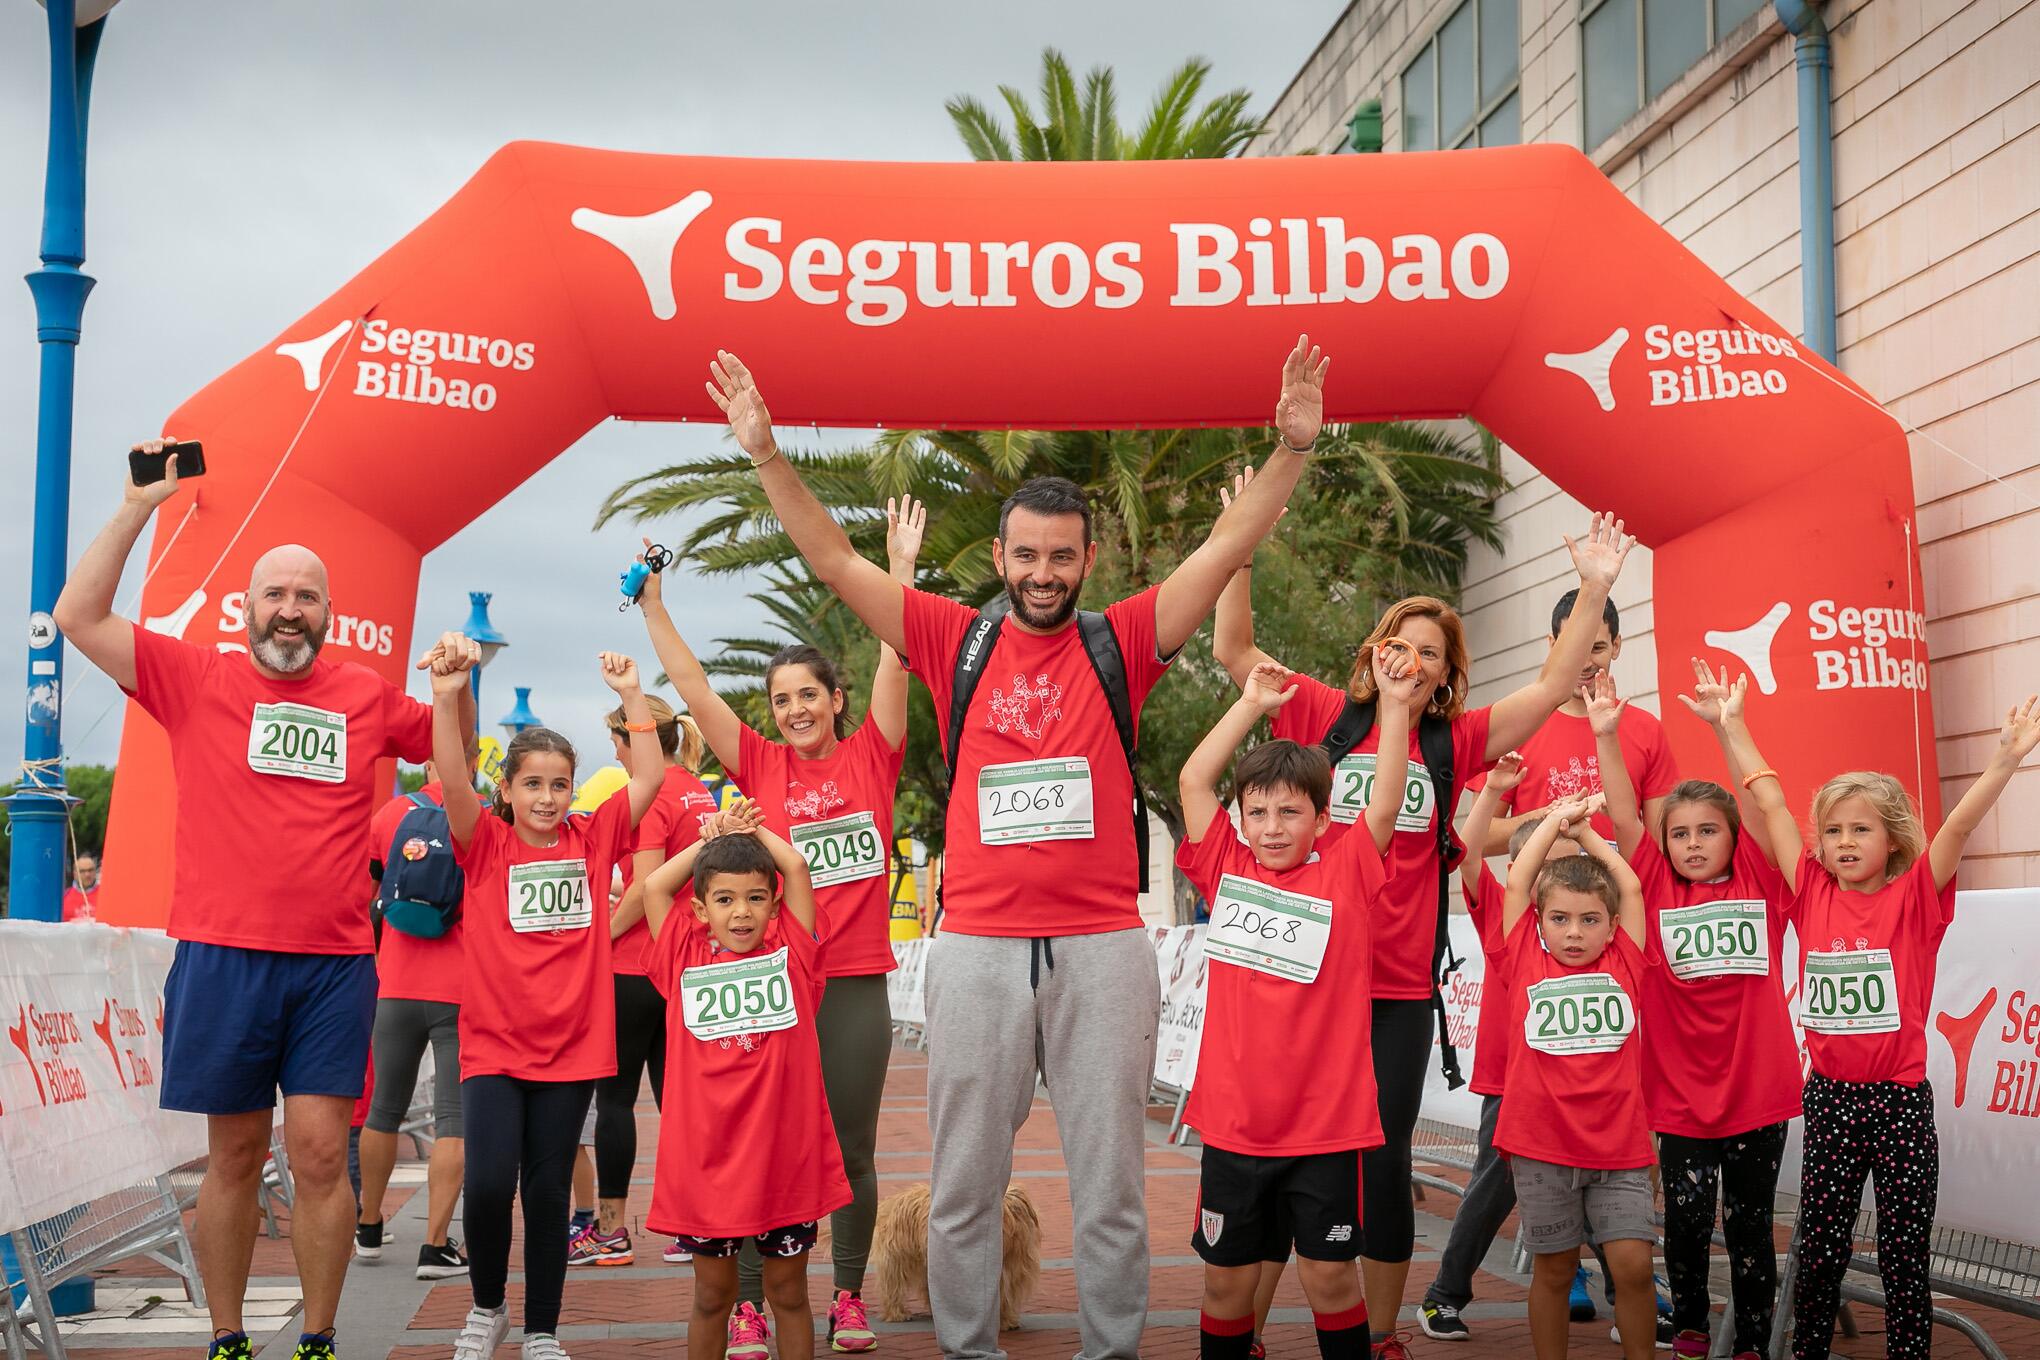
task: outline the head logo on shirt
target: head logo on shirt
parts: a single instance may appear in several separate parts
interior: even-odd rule
[[[987,725],[1001,733],[1016,731],[1030,739],[1040,740],[1049,724],[1061,717],[1060,702],[1064,691],[1044,673],[1037,676],[1031,686],[1024,675],[1015,674],[1011,693],[994,686],[987,708]]]

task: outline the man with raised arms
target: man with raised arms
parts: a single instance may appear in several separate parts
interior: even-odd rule
[[[1140,869],[1131,813],[1137,793],[1105,690],[1075,613],[1096,556],[1089,503],[1079,486],[1058,477],[1028,480],[1003,505],[992,557],[1009,606],[982,660],[979,611],[902,585],[859,553],[779,451],[758,385],[736,356],[719,351],[707,387],[757,471],[776,515],[816,574],[928,685],[954,765],[947,821],[943,932],[928,962],[929,1108],[933,1148],[928,1280],[938,1342],[945,1356],[997,1360],[1002,1196],[1011,1174],[1014,1138],[1030,1107],[1038,1071],[1047,1082],[1069,1168],[1083,1360],[1137,1356],[1147,1305],[1149,1250],[1144,1198],[1144,1123],[1160,1000],[1153,954],[1136,907]],[[1120,659],[1132,716],[1283,509],[1320,431],[1327,360],[1302,337],[1285,361],[1274,422],[1279,444],[1258,477],[1168,579],[1106,608],[1103,616]],[[952,692],[968,634],[980,676],[957,734],[949,732]]]
[[[168,933],[179,942],[165,988],[163,1107],[207,1115],[209,1154],[193,1236],[215,1332],[211,1357],[248,1360],[253,1349],[241,1318],[257,1223],[252,1209],[269,1145],[276,1094],[283,1092],[285,1140],[295,1187],[291,1241],[304,1297],[303,1324],[294,1360],[327,1360],[357,1212],[346,1168],[350,1113],[363,1088],[377,990],[373,934],[361,891],[378,762],[391,755],[422,763],[431,753],[431,710],[363,666],[319,657],[333,613],[326,567],[311,550],[294,544],[272,548],[255,561],[245,603],[246,652],[226,653],[151,631],[114,613],[114,597],[126,560],[155,510],[178,489],[173,457],[161,482],[127,486],[122,505],[76,563],[53,613],[71,644],[157,720],[168,733],[177,793],[174,879],[169,886]],[[473,731],[473,697],[462,691],[461,720]],[[154,439],[136,448],[161,454],[165,442]]]

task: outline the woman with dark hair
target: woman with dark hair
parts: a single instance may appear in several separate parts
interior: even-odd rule
[[[1422,758],[1420,726],[1425,718],[1450,724],[1453,792],[1529,736],[1568,699],[1591,650],[1607,596],[1634,541],[1612,515],[1597,515],[1585,540],[1564,539],[1579,575],[1579,595],[1537,678],[1487,707],[1468,709],[1469,664],[1461,616],[1443,601],[1425,595],[1392,604],[1362,642],[1344,690],[1299,675],[1296,698],[1276,713],[1272,735],[1308,743],[1325,741],[1351,701],[1368,706],[1378,699],[1368,658],[1379,644],[1398,638],[1414,653],[1422,674],[1411,707],[1409,764],[1404,805],[1387,858],[1388,884],[1373,906],[1373,1057],[1385,1146],[1363,1153],[1363,1277],[1379,1358],[1403,1360],[1408,1351],[1395,1332],[1414,1245],[1411,1144],[1434,1034],[1432,973],[1440,888],[1438,816],[1451,820]],[[1250,566],[1238,571],[1217,604],[1213,652],[1238,683],[1269,655],[1254,644]],[[1319,844],[1327,848],[1350,829],[1365,809],[1380,735],[1372,721],[1334,768],[1331,827]]]
[[[829,1311],[829,1343],[838,1352],[867,1352],[877,1348],[861,1293],[878,1200],[874,1157],[878,1117],[892,1039],[885,976],[891,969],[889,873],[893,805],[907,730],[907,674],[894,651],[882,645],[866,722],[847,731],[846,698],[833,659],[806,643],[784,648],[767,663],[766,686],[779,742],[749,727],[714,689],[662,603],[660,576],[652,574],[641,596],[642,611],[657,655],[727,774],[765,811],[767,826],[802,852],[810,867],[818,902],[827,984],[816,1018],[828,1101],[855,1200],[831,1216],[834,1297]],[[747,1245],[740,1268],[740,1303],[729,1320],[729,1360],[765,1360],[769,1331],[762,1309],[763,1285],[754,1245]],[[910,584],[926,521],[925,505],[908,498],[887,505],[889,569],[895,578]]]

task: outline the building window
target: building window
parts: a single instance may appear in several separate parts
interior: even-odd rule
[[[1464,0],[1401,75],[1403,149],[1412,150],[1508,145],[1520,142],[1518,0]]]
[[[1636,113],[1671,86],[1744,21],[1766,7],[1765,0],[1581,0],[1585,147],[1598,147]]]

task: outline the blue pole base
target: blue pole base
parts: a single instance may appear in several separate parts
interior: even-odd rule
[[[21,788],[4,800],[8,813],[10,837],[10,869],[8,914],[12,919],[60,921],[65,870],[68,812],[78,801],[61,785],[44,785],[34,789]]]

